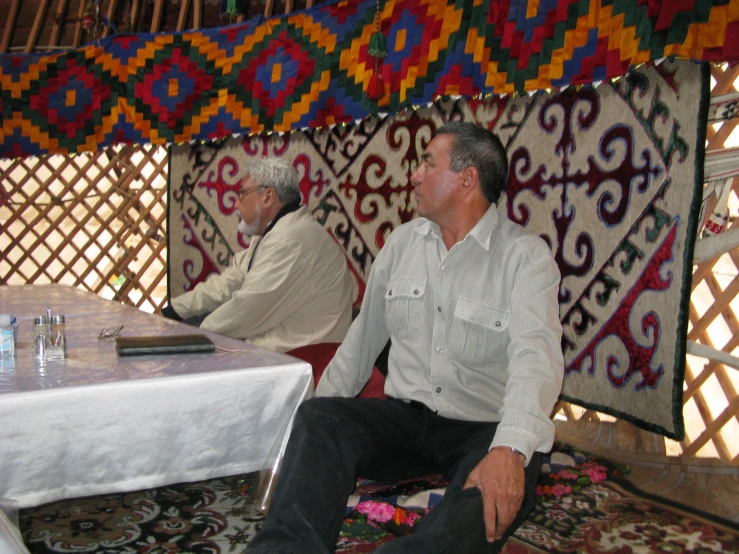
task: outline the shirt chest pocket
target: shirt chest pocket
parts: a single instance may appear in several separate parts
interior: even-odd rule
[[[509,312],[494,306],[482,303],[460,295],[455,306],[454,316],[449,334],[449,343],[450,355],[465,365],[480,366],[504,361],[506,356],[506,349],[509,342],[508,324]]]
[[[403,339],[417,338],[422,332],[424,326],[426,279],[415,279],[405,278],[392,280],[388,283],[385,295],[385,323],[391,335]]]

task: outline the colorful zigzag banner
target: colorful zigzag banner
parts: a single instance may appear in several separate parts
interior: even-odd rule
[[[119,143],[178,143],[265,131],[286,132],[301,128],[323,127],[360,119],[377,112],[395,113],[409,107],[428,104],[438,97],[519,93],[597,82],[622,76],[633,67],[669,56],[705,61],[739,60],[739,0],[387,0],[380,3],[379,27],[387,42],[388,56],[378,61],[367,50],[375,29],[376,0],[352,0],[330,3],[291,15],[195,32],[119,35],[62,54],[0,55],[0,157],[19,157],[49,153],[80,153]],[[379,100],[370,100],[364,91],[376,70],[381,75],[384,89]]]

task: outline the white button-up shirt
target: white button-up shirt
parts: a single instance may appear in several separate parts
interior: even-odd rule
[[[534,451],[548,452],[554,440],[554,428],[550,415],[559,394],[564,373],[558,305],[559,271],[545,242],[502,216],[493,204],[465,238],[447,251],[438,226],[423,217],[395,229],[376,258],[367,285],[361,311],[318,385],[317,396],[355,396],[369,379],[374,362],[388,339],[392,338],[385,393],[403,400],[418,400],[445,417],[473,421],[500,422],[491,446],[509,446],[524,452],[528,461]]]

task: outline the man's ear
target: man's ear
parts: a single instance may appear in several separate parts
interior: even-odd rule
[[[479,172],[477,168],[473,166],[469,166],[463,170],[461,174],[463,178],[460,187],[460,192],[466,194],[475,189],[479,182]]]
[[[270,187],[266,187],[264,193],[262,197],[264,204],[267,207],[271,206],[275,202],[276,196],[276,192],[274,188]]]

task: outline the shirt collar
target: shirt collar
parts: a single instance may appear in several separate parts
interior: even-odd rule
[[[431,221],[425,218],[419,218],[416,222],[414,229],[414,231],[422,235],[426,235],[430,233],[433,227],[436,236],[439,232],[439,228],[438,225],[431,223]]]
[[[482,247],[488,250],[490,246],[491,239],[493,231],[498,225],[500,214],[495,204],[491,204],[488,209],[473,228],[468,234],[476,239]]]
[[[487,250],[489,249],[492,233],[497,226],[500,215],[495,204],[491,204],[486,212],[469,232],[467,236],[473,237],[481,246]],[[431,234],[435,237],[441,239],[441,233],[438,225],[425,218],[420,218],[415,226],[414,231],[420,234],[425,235]]]

